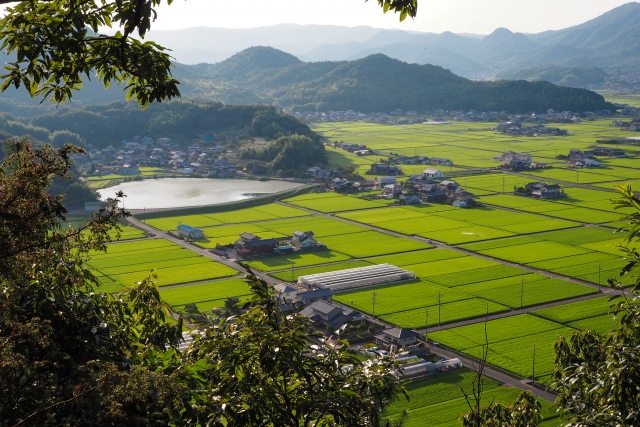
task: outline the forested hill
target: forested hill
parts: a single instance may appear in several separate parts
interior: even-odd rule
[[[292,56],[276,49],[265,47],[251,47],[220,63],[211,65],[203,64],[185,68],[179,67],[177,75],[184,83],[183,95],[198,98],[212,97],[227,102],[263,102],[295,107],[299,110],[342,110],[351,109],[366,112],[393,110],[397,108],[421,111],[434,109],[524,112],[544,111],[548,109],[582,111],[613,108],[602,96],[587,90],[556,86],[545,82],[512,81],[478,82],[466,79],[438,66],[410,64],[378,54],[354,61],[326,62],[303,62]],[[189,73],[181,72],[188,69]]]
[[[274,107],[265,105],[225,105],[221,103],[180,100],[151,105],[143,112],[136,102],[114,102],[109,104],[60,109],[28,119],[22,119],[9,116],[0,116],[0,130],[16,136],[29,135],[41,141],[59,145],[63,142],[72,142],[79,145],[90,143],[96,148],[117,144],[122,140],[138,135],[156,138],[164,136],[180,139],[211,136],[215,133],[233,130],[246,131],[246,136],[259,136],[271,139],[294,134],[307,136],[316,141],[320,139],[308,126],[289,115],[281,114]]]
[[[174,74],[179,81],[182,97],[202,101],[218,101],[227,104],[276,104],[302,111],[356,110],[364,112],[386,112],[397,109],[422,111],[435,109],[522,112],[543,112],[550,108],[580,112],[614,108],[602,96],[588,90],[557,86],[544,82],[511,81],[481,82],[463,78],[440,66],[410,64],[378,54],[352,61],[303,62],[294,56],[271,47],[251,47],[217,64],[177,65]],[[108,90],[100,89],[97,83],[86,83],[74,98],[75,105],[98,104],[124,98],[124,93],[115,85]],[[33,115],[34,109],[15,109],[0,98],[0,111],[18,111]],[[24,89],[18,94],[11,89],[3,94],[3,98],[24,101],[26,97]],[[91,115],[95,111],[105,111],[103,107],[90,107],[85,113]],[[119,122],[105,125],[120,129]],[[127,114],[138,116],[133,107]],[[161,114],[167,115],[166,110],[160,106]]]

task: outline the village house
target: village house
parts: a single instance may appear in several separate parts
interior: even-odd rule
[[[343,309],[334,305],[330,302],[320,300],[312,303],[299,312],[304,316],[312,323],[316,326],[329,327],[333,329],[337,329],[356,320],[361,320],[363,316],[359,312],[348,309]]]
[[[385,198],[398,198],[402,193],[402,186],[399,184],[388,184],[383,187],[382,197]]]
[[[138,167],[134,165],[126,164],[123,165],[123,166],[118,169],[118,174],[125,175],[137,174],[140,172]]]
[[[447,194],[447,202],[455,206],[461,207],[465,207],[474,199],[475,195],[469,192],[465,191],[462,187],[458,187],[455,191],[452,191]]]
[[[427,168],[422,171],[422,176],[428,179],[440,179],[444,177],[444,175],[439,169]]]
[[[426,184],[419,189],[418,192],[420,195],[421,200],[428,202],[446,202],[447,196],[446,192],[441,190],[438,185],[434,184]]]
[[[302,232],[300,231],[295,231],[292,238],[291,243],[292,246],[301,249],[310,248],[314,247],[319,243],[315,240],[313,231]]]
[[[397,175],[401,175],[403,171],[397,167],[382,163],[381,164],[377,163],[373,163],[370,167],[370,170],[366,174],[374,174]]]
[[[456,182],[452,180],[444,180],[437,184],[440,190],[447,192],[455,191],[459,188],[459,184]]]
[[[571,149],[568,155],[569,159],[589,159],[593,158],[594,153],[590,150],[587,150]]]
[[[552,199],[556,198],[565,197],[566,195],[558,184],[546,184],[539,182],[534,182],[526,184],[525,189],[528,194],[536,198],[545,199]]]
[[[396,327],[383,330],[381,333],[374,336],[376,345],[386,350],[399,348],[415,344],[419,335],[419,334],[408,329],[400,328]]]
[[[238,254],[244,256],[264,255],[272,253],[274,248],[278,248],[278,240],[272,238],[264,240],[257,236],[246,232],[241,234],[239,239],[234,244]]]
[[[352,187],[352,183],[349,180],[345,179],[338,178],[334,178],[331,182],[330,187],[335,191],[342,191],[350,189]]]
[[[432,183],[432,179],[428,178],[421,174],[416,174],[418,175],[411,175],[406,181],[407,185],[409,185],[415,187],[420,187],[425,184]]]
[[[371,190],[376,186],[376,182],[371,180],[365,180],[367,181],[354,182],[352,186],[353,189],[360,191],[367,191]]]
[[[626,154],[623,149],[607,147],[602,147],[596,146],[593,150],[593,154],[597,156],[602,156],[614,158],[617,157],[626,157]]]
[[[411,193],[407,194],[401,194],[398,198],[401,203],[406,204],[404,205],[416,204],[420,203],[420,195],[416,193]]]
[[[276,300],[283,304],[294,304],[297,299],[298,289],[292,287],[285,284],[277,284],[273,286],[273,287],[276,292]]]
[[[434,157],[429,158],[429,163],[433,165],[449,166],[453,166],[453,161],[450,160],[450,159]]]
[[[299,291],[296,296],[296,304],[302,304],[307,306],[317,301],[331,301],[332,299],[333,291],[329,288],[324,288],[322,289],[317,289],[306,291]]]
[[[597,167],[601,166],[600,162],[594,159],[588,158],[584,158],[586,159],[578,159],[572,160],[571,159],[570,164],[572,168],[584,168]]]

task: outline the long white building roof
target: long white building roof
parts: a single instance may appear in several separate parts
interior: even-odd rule
[[[404,280],[415,279],[415,273],[389,264],[382,264],[349,269],[303,276],[298,277],[298,283],[309,287],[318,288],[326,288],[335,291],[360,287],[389,283]]]

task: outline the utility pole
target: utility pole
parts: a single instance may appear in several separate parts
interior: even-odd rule
[[[441,295],[439,292],[438,297],[438,326],[440,326],[441,316]]]
[[[428,307],[426,307],[426,322],[425,339],[428,344]]]
[[[503,195],[505,192],[505,178],[503,177],[502,190]]]
[[[522,311],[523,306],[523,302],[524,284],[524,280],[522,277],[521,286],[520,304],[520,308]]]
[[[375,319],[375,309],[376,295],[377,295],[375,291],[372,294],[372,315]]]
[[[535,366],[536,348],[534,344],[533,350],[533,354],[532,371],[532,385],[536,384],[535,383]]]
[[[291,263],[291,280],[293,283],[294,279],[294,264],[296,263],[292,262]]]
[[[600,290],[601,282],[601,266],[599,263],[598,268],[598,293],[601,293],[601,288]]]

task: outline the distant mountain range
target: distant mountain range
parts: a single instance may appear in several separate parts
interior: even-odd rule
[[[171,49],[177,60],[196,64],[176,63],[174,74],[180,82],[183,98],[230,103],[266,103],[306,110],[334,110],[389,111],[396,108],[422,110],[435,108],[522,111],[543,111],[549,108],[580,111],[612,108],[598,94],[569,87],[600,87],[609,72],[634,71],[640,67],[640,3],[628,3],[583,24],[561,30],[532,34],[514,33],[502,27],[487,35],[442,33],[436,34],[358,27],[280,25],[250,29],[195,28],[176,31],[154,31],[147,37]],[[36,108],[37,102],[29,98],[24,89],[7,91],[0,96],[0,110],[27,117],[42,114],[42,109],[55,108],[51,104]],[[124,95],[116,85],[107,90],[97,83],[85,82],[81,91],[73,95],[75,105],[101,104],[124,99]],[[558,87],[543,82],[529,83],[521,80],[542,80],[568,87]],[[480,80],[504,79],[515,81],[475,82],[462,77]]]
[[[181,97],[203,101],[219,101],[229,104],[275,104],[301,111],[324,111],[353,109],[364,112],[387,112],[397,109],[422,111],[434,109],[523,112],[542,112],[548,109],[579,111],[613,109],[613,105],[606,102],[602,96],[589,90],[559,86],[546,82],[537,82],[500,80],[493,82],[469,80],[439,66],[411,64],[379,54],[352,61],[304,62],[291,54],[269,47],[251,47],[219,63],[177,66],[174,75],[181,83]],[[112,101],[123,94],[115,86],[106,91],[97,83],[85,84],[77,96],[81,105],[89,103],[100,104]],[[16,112],[25,110],[0,102],[0,111]],[[26,98],[26,90],[6,92],[17,100]],[[34,108],[31,115],[42,114],[42,110]]]
[[[309,25],[304,26],[289,24],[249,29],[195,28],[172,31],[151,31],[149,38],[173,50],[172,54],[178,62],[189,64],[219,62],[251,46],[270,46],[292,54],[304,61],[339,61],[360,59],[378,53],[409,63],[438,65],[450,70],[455,74],[474,79],[492,78],[500,73],[525,68],[591,66],[601,67],[605,71],[639,68],[640,64],[640,3],[633,2],[621,6],[585,23],[561,30],[530,34],[514,33],[505,28],[500,28],[488,35],[444,33],[440,34],[378,29],[367,27],[348,27]]]

